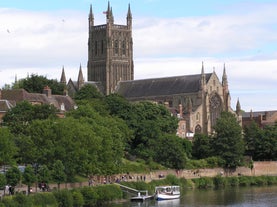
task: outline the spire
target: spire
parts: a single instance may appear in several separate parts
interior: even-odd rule
[[[110,6],[110,2],[108,0],[108,7],[106,13],[106,19],[107,23],[113,23],[113,17],[112,10]]]
[[[240,115],[241,111],[241,107],[239,99],[237,100],[236,109],[236,114],[239,115]]]
[[[66,78],[64,70],[64,66],[63,65],[62,72],[60,80],[60,83],[65,84],[66,84]]]
[[[204,89],[206,84],[206,77],[204,71],[204,64],[202,60],[202,62],[201,76],[201,83],[202,89]]]
[[[80,65],[78,77],[77,83],[78,87],[79,90],[84,84],[84,77],[83,76],[81,64]]]
[[[90,5],[89,19],[89,24],[90,26],[94,26],[94,17],[92,9],[92,5]]]
[[[131,28],[132,26],[132,15],[130,7],[130,2],[128,6],[127,19],[127,24],[128,28]]]
[[[224,65],[223,70],[222,83],[223,86],[228,86],[227,74],[226,73],[225,62]]]

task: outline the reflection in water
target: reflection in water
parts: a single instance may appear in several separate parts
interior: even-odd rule
[[[109,207],[224,207],[273,207],[277,207],[277,186],[266,186],[264,187],[246,187],[230,188],[215,190],[188,190],[182,193],[181,198],[173,200],[163,201],[150,200],[142,202],[129,202],[114,204],[109,205]]]

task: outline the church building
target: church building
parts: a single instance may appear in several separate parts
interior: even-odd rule
[[[229,111],[237,114],[240,118],[240,106],[235,113],[231,110],[230,100],[230,96],[226,71],[224,63],[223,70],[223,75],[220,80],[215,72],[209,73],[205,73],[204,68],[204,63],[199,69],[199,74],[171,77],[134,80],[133,46],[132,33],[132,14],[129,4],[126,19],[126,25],[120,25],[114,24],[114,19],[112,9],[109,4],[106,12],[106,24],[100,25],[94,25],[94,16],[91,6],[88,20],[89,28],[88,51],[88,59],[87,72],[88,82],[85,82],[82,76],[81,65],[77,82],[69,81],[68,86],[69,94],[72,89],[78,91],[83,84],[92,84],[100,91],[106,95],[113,93],[118,93],[130,101],[136,102],[139,101],[150,101],[159,104],[163,104],[170,110],[172,114],[177,116],[179,120],[179,127],[177,131],[177,135],[184,138],[190,138],[196,133],[200,133],[211,134],[217,119],[222,111]]]

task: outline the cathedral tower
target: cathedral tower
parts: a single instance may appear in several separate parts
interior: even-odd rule
[[[104,94],[108,95],[114,92],[117,86],[119,81],[134,80],[133,52],[132,29],[132,16],[130,6],[129,4],[128,9],[126,21],[126,25],[120,25],[114,24],[114,19],[112,9],[108,3],[107,11],[103,12],[106,14],[106,24],[94,26],[94,17],[92,7],[90,7],[89,20],[89,28],[88,51],[88,81],[92,81],[101,82],[104,88]]]

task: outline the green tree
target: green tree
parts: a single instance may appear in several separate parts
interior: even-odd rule
[[[250,125],[244,128],[244,134],[245,150],[245,154],[252,157],[254,159],[256,159],[256,147],[260,148],[259,147],[257,144],[258,142],[260,145],[259,140],[261,139],[262,135],[262,131],[257,124],[253,121]]]
[[[0,165],[7,165],[14,164],[16,160],[15,161],[15,156],[17,153],[17,148],[14,142],[14,137],[10,132],[8,128],[0,128]]]
[[[63,95],[64,89],[65,89],[65,85],[61,83],[60,83],[56,80],[51,79],[47,79],[46,77],[33,74],[30,74],[32,75],[24,79],[18,80],[18,82],[14,83],[12,88],[15,89],[22,88],[31,93],[42,93],[45,86],[49,86],[51,89],[53,94],[62,95]]]
[[[222,112],[220,117],[217,121],[214,127],[215,131],[215,135],[213,141],[213,149],[216,155],[220,156],[225,162],[225,166],[229,168],[233,168],[238,166],[242,164],[242,162],[244,151],[244,143],[242,137],[242,130],[234,114],[233,114],[229,112]]]
[[[39,183],[46,183],[44,184],[48,185],[51,179],[51,172],[47,166],[45,165],[40,165],[42,166],[38,166],[37,173],[37,179]]]
[[[52,105],[33,105],[30,103],[26,101],[22,101],[22,102],[17,103],[17,105],[8,111],[3,118],[4,125],[8,126],[11,130],[11,132],[18,134],[21,133],[26,133],[26,126],[32,122],[34,120],[39,120],[51,118],[56,118],[56,112],[57,112],[56,108]]]
[[[5,190],[6,190],[5,187],[7,183],[7,182],[6,178],[4,174],[0,173],[0,189],[4,189],[4,195],[6,193]]]
[[[27,190],[28,194],[30,193],[31,185],[35,183],[37,179],[35,173],[34,169],[31,165],[27,165],[24,171],[22,176],[23,180],[22,179],[23,184],[26,184],[28,188]]]
[[[60,189],[60,185],[61,183],[66,181],[65,167],[64,166],[61,160],[55,160],[53,166],[52,173],[52,177],[53,181],[57,183],[58,185],[58,189]]]
[[[17,168],[19,167],[14,166],[10,168],[9,168],[7,172],[6,171],[6,176],[7,184],[11,186],[11,193],[14,194],[14,189],[17,184],[19,184],[19,183],[21,179],[21,173],[19,169]]]
[[[211,156],[213,156],[212,151],[211,141],[212,139],[208,135],[202,134],[195,134],[193,141],[192,152],[193,157],[197,159],[202,159],[207,158]]]
[[[84,85],[79,91],[78,90],[74,97],[75,100],[88,100],[98,98],[102,98],[103,96],[97,89],[96,87],[90,84],[88,84]]]

